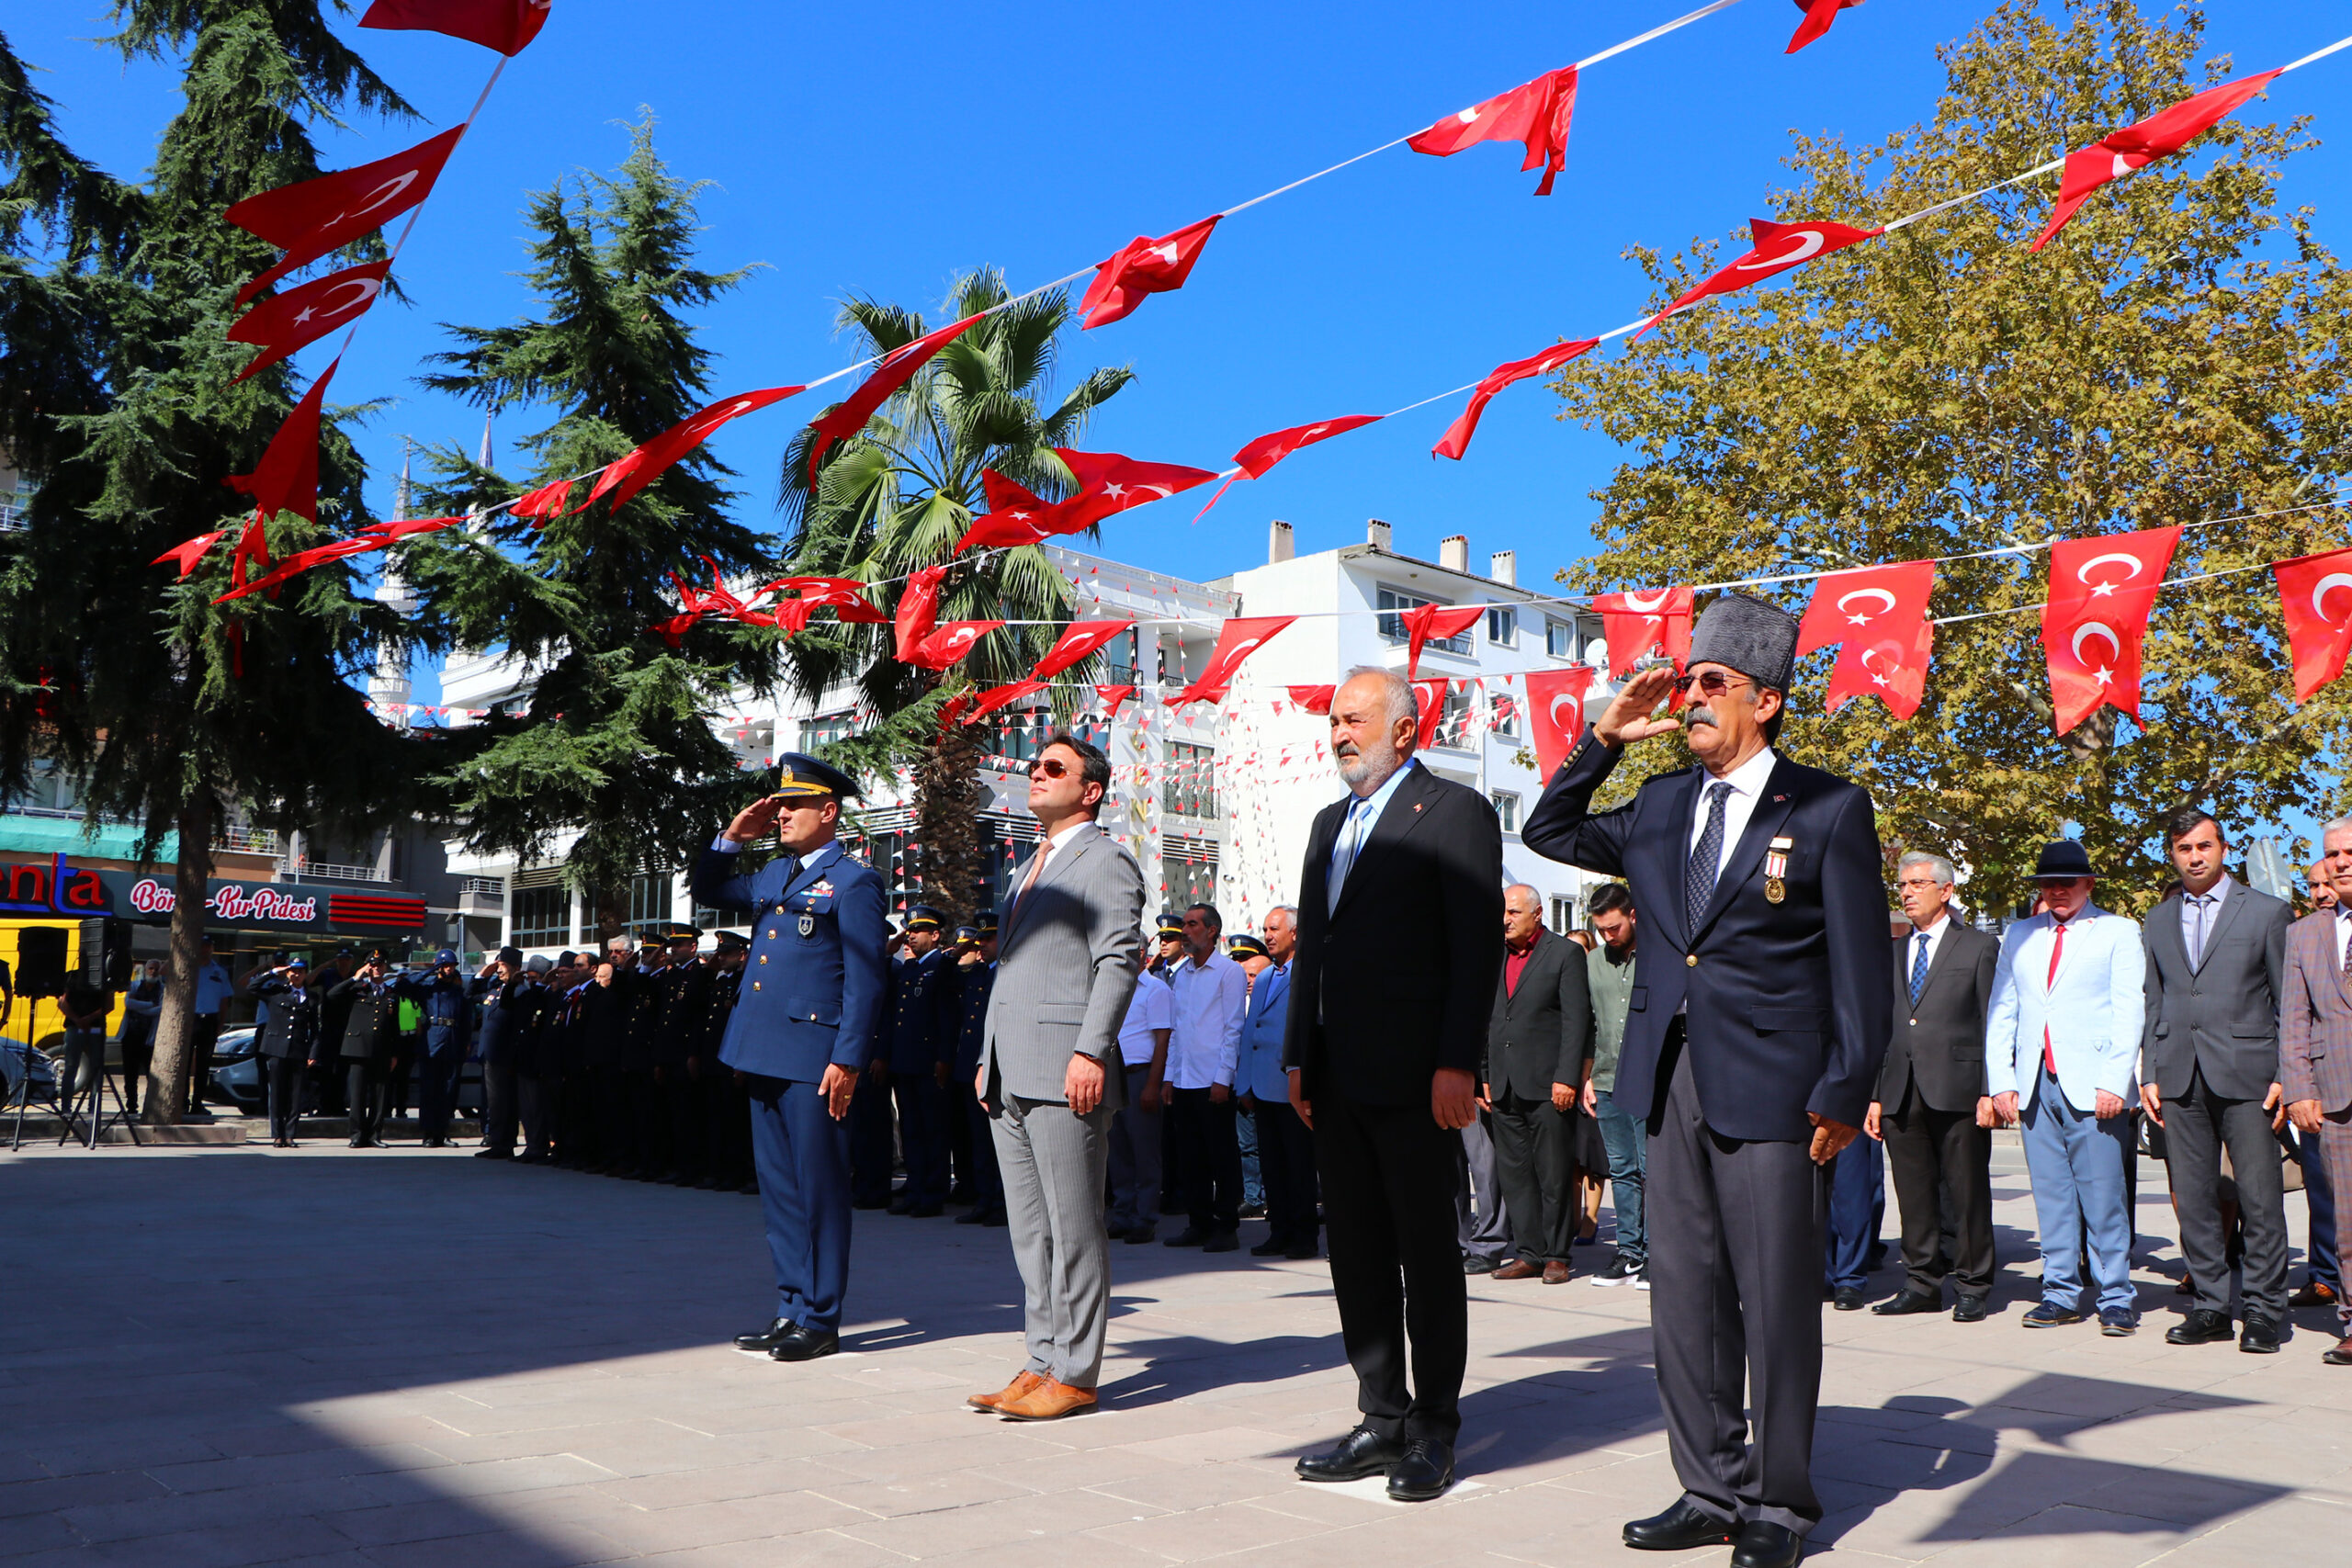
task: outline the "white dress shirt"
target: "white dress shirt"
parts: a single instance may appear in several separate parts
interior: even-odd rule
[[[1123,1061],[1129,1066],[1148,1066],[1156,1052],[1155,1031],[1174,1029],[1176,1002],[1169,984],[1147,969],[1138,974],[1136,986],[1117,1037]]]
[[[1907,990],[1912,969],[1917,962],[1920,940],[1924,938],[1927,944],[1928,964],[1931,967],[1941,940],[1953,923],[1948,908],[1938,916],[1933,924],[1922,931],[1916,926],[1905,937],[1906,945],[1900,964],[1900,978]]]
[[[1235,1085],[1239,1045],[1247,1008],[1248,976],[1238,964],[1220,952],[1212,952],[1205,962],[1197,964],[1188,953],[1170,973],[1170,985],[1174,994],[1175,1018],[1164,1080],[1170,1087],[1187,1089]]]
[[[1710,815],[1710,791],[1718,783],[1730,785],[1732,793],[1724,798],[1724,831],[1716,870],[1718,881],[1722,868],[1739,841],[1778,758],[1769,746],[1720,779],[1702,773],[1694,806],[1694,815],[1689,836],[1688,852],[1695,852]]]
[[[1005,911],[1004,919],[1008,924],[1026,894],[1043,881],[1055,855],[1076,832],[1092,824],[1091,818],[1080,818],[1045,839],[1016,880],[1012,906]]]
[[[2348,937],[2352,937],[2352,908],[2339,906],[2333,927],[2337,968],[2341,971],[2346,966],[2346,953]]]
[[[1370,796],[1351,799],[1334,843],[1326,908],[1335,908],[1347,875],[1408,771],[1419,765],[1417,758],[1409,758]]]

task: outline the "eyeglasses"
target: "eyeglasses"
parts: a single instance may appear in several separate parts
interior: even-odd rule
[[[1701,675],[1682,674],[1672,681],[1672,689],[1678,697],[1687,697],[1694,683],[1704,697],[1714,698],[1721,697],[1733,688],[1735,683],[1749,683],[1746,677],[1729,676],[1720,671],[1709,671]]]
[[[1069,764],[1058,759],[1039,759],[1031,762],[1027,771],[1028,776],[1034,779],[1041,773],[1049,778],[1058,780],[1068,775],[1070,771]]]

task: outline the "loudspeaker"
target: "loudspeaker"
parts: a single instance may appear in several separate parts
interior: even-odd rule
[[[135,966],[130,922],[123,919],[107,918],[83,920],[80,932],[84,978],[88,984],[102,989],[119,992],[130,988]]]
[[[54,926],[26,926],[18,929],[18,960],[16,977],[18,995],[28,998],[59,998],[64,992],[67,976],[68,931]]]

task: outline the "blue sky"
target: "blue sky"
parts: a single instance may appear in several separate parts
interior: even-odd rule
[[[837,300],[858,291],[936,311],[951,277],[989,263],[1025,288],[1346,157],[1684,11],[1696,0],[1433,7],[1388,0],[1136,7],[1068,3],[830,7],[710,0],[671,6],[560,0],[544,34],[512,64],[426,208],[399,270],[413,305],[379,307],[336,379],[337,399],[392,398],[362,437],[386,507],[401,439],[477,441],[481,415],[414,386],[422,357],[446,344],[437,322],[502,323],[530,309],[517,278],[525,195],[577,168],[616,164],[641,105],[660,118],[659,147],[678,175],[715,182],[702,197],[706,265],[766,264],[738,294],[702,314],[718,393],[813,378],[854,357],[832,326]],[[1128,364],[1139,378],[1107,407],[1084,446],[1216,468],[1254,434],[1333,414],[1378,412],[1474,379],[1495,364],[1633,317],[1645,295],[1623,247],[1723,237],[1764,209],[1793,128],[1872,141],[1927,115],[1943,81],[1934,51],[1989,7],[1988,0],[1872,0],[1795,58],[1780,53],[1798,14],[1789,0],[1750,0],[1588,73],[1557,194],[1536,199],[1514,143],[1434,159],[1400,148],[1223,223],[1186,289],[1068,344],[1069,367]],[[1196,528],[1182,498],[1108,524],[1102,552],[1181,575],[1209,578],[1261,560],[1270,517],[1292,521],[1303,552],[1360,540],[1367,516],[1392,522],[1398,549],[1429,557],[1441,535],[1467,532],[1474,555],[1516,547],[1522,581],[1547,576],[1587,548],[1589,497],[1615,457],[1607,439],[1554,419],[1555,400],[1529,382],[1498,399],[1464,463],[1428,457],[1456,401],[1329,443],[1236,490]],[[119,173],[142,171],[175,100],[172,65],[122,64],[87,41],[107,30],[98,0],[45,0],[9,17],[12,46],[40,67],[75,145]],[[432,122],[322,133],[331,165],[384,156],[463,118],[496,57],[446,37],[346,30]],[[2352,31],[2352,0],[2211,0],[2208,48],[2260,69]],[[817,395],[739,421],[714,447],[741,474],[741,518],[772,527],[775,463],[793,431],[822,405]],[[2317,209],[2321,237],[2344,251],[2346,152],[2326,144],[2291,164],[2285,201]],[[2287,79],[2257,114],[2317,113],[2323,138],[2352,77],[2351,52]],[[536,422],[515,412],[495,433],[500,460]],[[305,351],[306,371],[324,364],[333,341]]]

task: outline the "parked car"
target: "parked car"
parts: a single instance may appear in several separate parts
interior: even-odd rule
[[[56,1083],[53,1065],[47,1056],[30,1050],[25,1042],[13,1038],[0,1038],[0,1077],[5,1078],[5,1093],[0,1095],[0,1103],[12,1110],[16,1107],[27,1072],[27,1057],[30,1057],[30,1105],[54,1104]]]
[[[226,1101],[244,1115],[266,1114],[266,1073],[258,1052],[258,1030],[252,1026],[242,1026],[223,1031],[215,1043],[209,1085],[204,1098]]]

